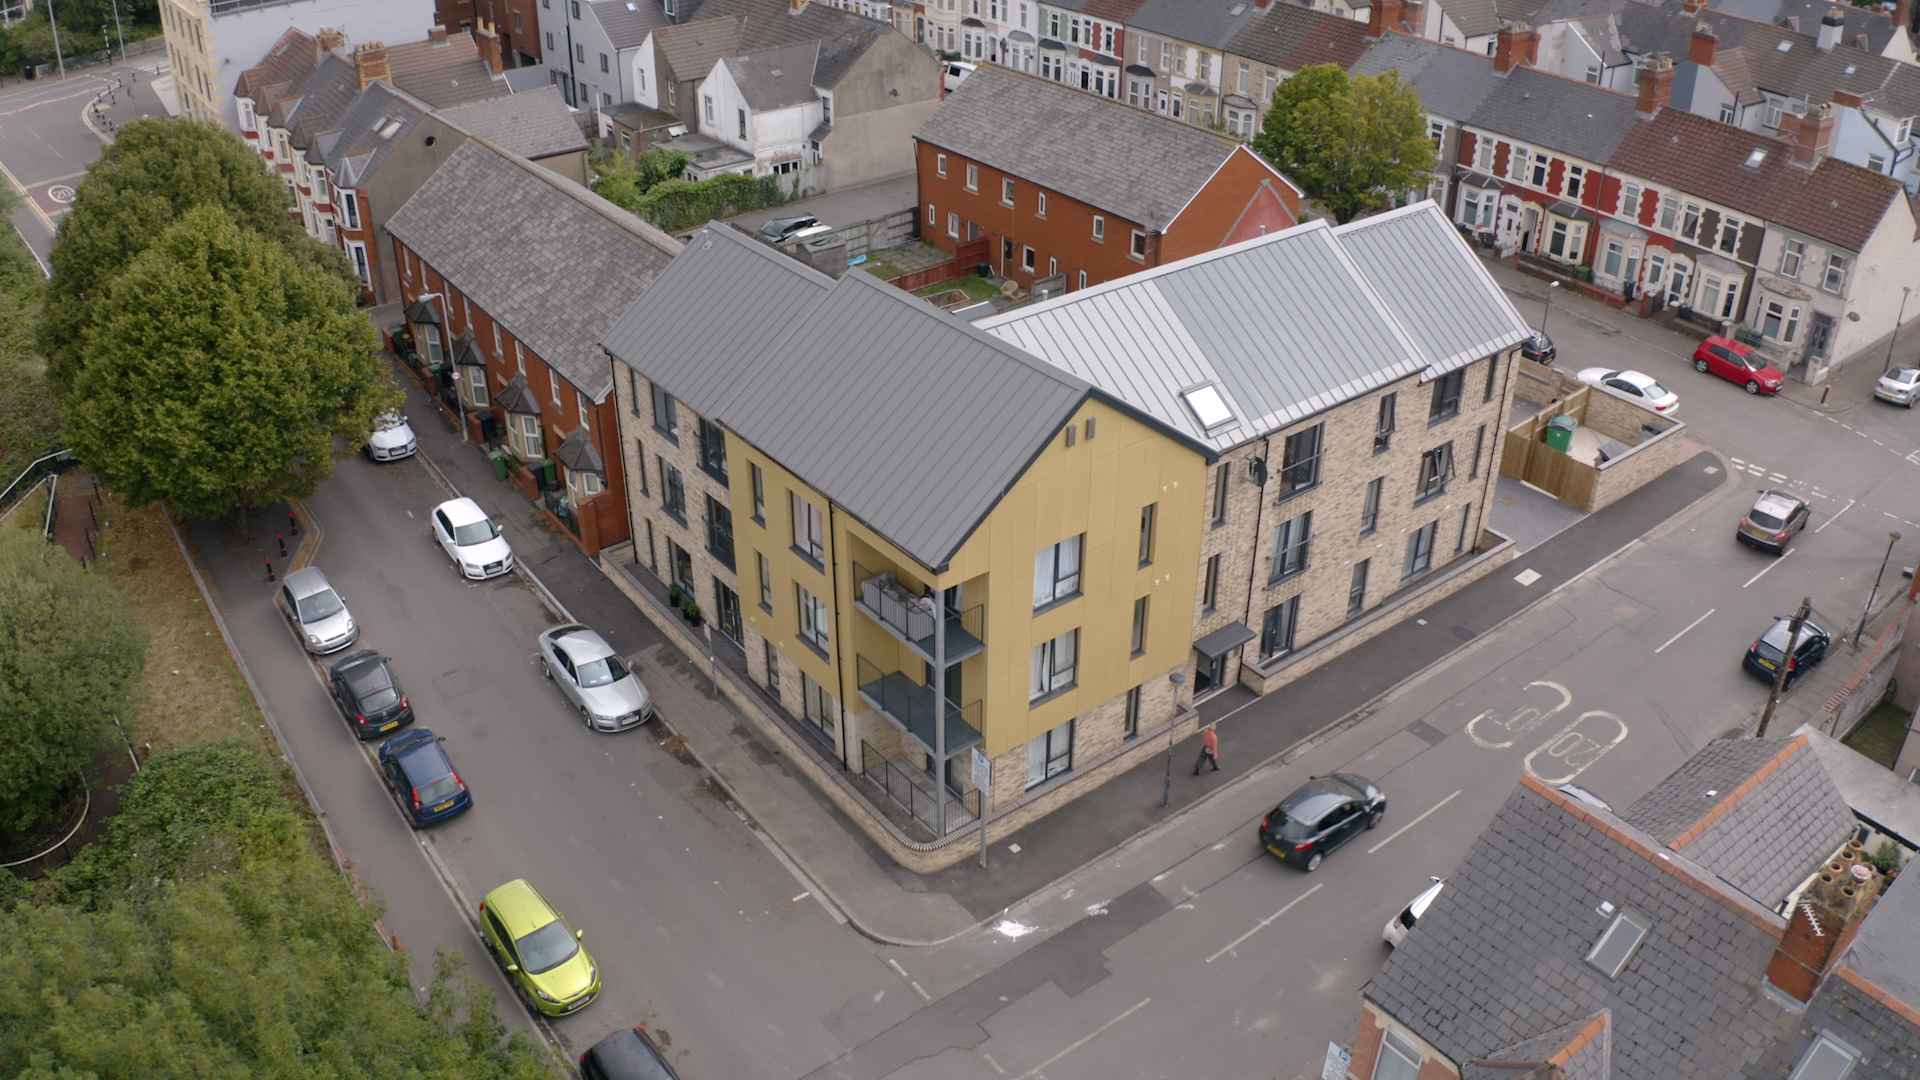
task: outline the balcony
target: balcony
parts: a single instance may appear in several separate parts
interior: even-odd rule
[[[856,667],[859,695],[872,707],[931,754],[935,752],[935,716],[933,687],[916,682],[903,672],[885,672],[863,656],[856,656]],[[945,702],[945,752],[950,757],[981,742],[980,728],[983,705],[977,700],[965,707]]]
[[[899,582],[891,571],[875,574],[856,562],[852,565],[855,584],[855,606],[929,663],[935,663],[933,599],[915,594]],[[976,605],[962,612],[946,611],[945,662],[951,666],[984,650],[984,605]]]
[[[862,739],[861,775],[883,792],[911,818],[926,827],[930,835],[938,835],[940,794],[933,776],[907,758],[889,758]],[[980,791],[956,792],[950,786],[945,795],[947,832],[952,833],[977,823],[980,805]]]

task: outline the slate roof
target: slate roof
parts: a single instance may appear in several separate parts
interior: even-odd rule
[[[313,73],[293,96],[276,106],[273,125],[288,129],[290,143],[294,148],[307,149],[319,132],[337,129],[336,120],[351,104],[360,91],[352,64],[331,52],[319,61]]]
[[[396,86],[437,107],[447,107],[499,97],[513,92],[503,79],[496,79],[485,61],[473,59],[403,74],[395,70],[391,80]]]
[[[1352,66],[1367,49],[1366,24],[1331,14],[1287,3],[1274,3],[1259,11],[1255,18],[1238,32],[1226,48],[1226,52],[1291,72],[1323,62],[1337,63],[1344,69]]]
[[[1779,140],[1669,108],[1660,110],[1652,119],[1636,123],[1608,164],[1611,171],[1629,174],[1722,204],[1732,209],[1859,253],[1904,189],[1898,180],[1827,156],[1812,170],[1793,165],[1790,145]],[[1758,168],[1745,167],[1749,154],[1757,148],[1768,152]]]
[[[1221,50],[1262,10],[1253,2],[1195,2],[1191,0],[1144,0],[1126,21],[1130,31],[1146,31],[1156,36],[1170,38],[1191,44]]]
[[[1057,83],[992,65],[975,70],[924,122],[914,137],[1150,228],[1163,229],[1188,203],[1241,144],[1226,136]],[[1075,153],[1061,153],[1060,146],[1075,146]]]
[[[1561,1069],[1555,1080],[1607,1080],[1611,1055],[1611,1015],[1604,1009],[1588,1017],[1579,1019],[1542,1034],[1490,1053],[1485,1060],[1507,1063],[1500,1065],[1462,1063],[1462,1080],[1542,1080],[1536,1069],[1543,1063],[1557,1066]]]
[[[1863,33],[1869,38],[1869,51],[1880,53],[1897,32],[1893,22],[1883,11],[1855,7],[1849,4],[1838,4],[1823,0],[1710,0],[1710,8],[1746,19],[1767,24],[1782,25],[1789,16],[1797,16],[1804,31],[1811,34],[1828,11],[1839,10],[1845,18],[1843,38],[1850,43]]]
[[[681,80],[703,79],[722,58],[806,43],[819,43],[819,54],[812,73],[813,85],[830,89],[836,86],[868,48],[884,34],[897,33],[891,25],[818,3],[809,3],[803,11],[793,14],[785,0],[706,0],[701,9],[702,19],[656,30],[654,39]]]
[[[636,300],[682,246],[676,240],[584,188],[474,138],[455,151],[387,222],[388,230],[590,399],[600,401],[611,389],[611,368],[598,344],[602,334]]]
[[[339,117],[337,129],[322,140],[324,163],[342,186],[359,187],[376,172],[395,146],[403,144],[413,129],[429,112],[428,106],[382,81],[377,80],[368,86]],[[400,126],[388,132],[389,125],[396,121]]]
[[[818,42],[792,45],[726,57],[722,60],[735,85],[750,108],[756,112],[779,109],[813,100],[818,96],[813,89],[813,74],[820,47]]]
[[[1525,776],[1422,919],[1361,993],[1455,1062],[1464,1064],[1606,1011],[1610,1017],[1610,1075],[1617,1080],[1712,1080],[1741,1077],[1796,1020],[1760,988],[1786,921],[1730,889],[1682,855],[1664,852],[1644,833],[1613,816],[1578,802]],[[1583,959],[1623,908],[1648,919],[1651,929],[1617,978],[1610,979]]]
[[[659,0],[596,0],[589,5],[614,48],[623,50],[641,45],[650,32],[671,25]]]
[[[1539,70],[1518,66],[1504,78],[1493,78],[1492,87],[1465,122],[1530,145],[1552,148],[1573,158],[1604,165],[1627,136],[1636,120],[1636,97]],[[1491,60],[1475,58],[1490,68]]]
[[[1495,79],[1490,62],[1487,58],[1393,31],[1374,43],[1351,68],[1351,73],[1376,75],[1391,71],[1397,72],[1401,82],[1415,87],[1426,112],[1458,120],[1471,117],[1478,106],[1493,90]]]
[[[1466,37],[1481,37],[1497,33],[1500,28],[1500,17],[1496,9],[1495,0],[1439,0],[1439,6]]]
[[[253,98],[258,104],[270,88],[283,85],[296,86],[310,76],[317,61],[315,41],[311,36],[296,28],[289,28],[254,68],[243,71],[236,83],[235,95]]]
[[[656,46],[679,80],[686,81],[705,78],[720,58],[739,52],[746,21],[744,14],[703,19],[655,30],[654,37]]]
[[[820,37],[820,51],[813,78],[815,86],[828,89],[836,88],[862,55],[884,35],[897,32],[890,24],[879,22],[851,12],[836,12],[837,18]]]
[[[692,235],[685,249],[609,329],[601,340],[608,352],[659,384],[698,415],[715,418],[721,401],[739,384],[749,369],[790,332],[796,320],[832,287],[833,279],[726,226],[711,224]],[[752,303],[729,303],[724,318],[707,318],[708,306],[719,297],[752,297]]]
[[[445,121],[464,132],[487,140],[507,151],[533,160],[588,149],[588,143],[572,112],[566,105],[557,84],[441,110],[439,114]]]

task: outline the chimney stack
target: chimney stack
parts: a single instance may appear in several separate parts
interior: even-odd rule
[[[1670,58],[1656,54],[1645,61],[1639,71],[1638,99],[1635,110],[1643,117],[1651,117],[1668,103],[1673,75],[1673,64]]]
[[[1842,90],[1835,90],[1832,97],[1832,103],[1836,106],[1847,108],[1861,108],[1864,104],[1864,96],[1853,92]]]
[[[1369,12],[1369,20],[1367,36],[1370,40],[1377,40],[1384,37],[1388,31],[1399,26],[1403,20],[1403,9],[1401,0],[1374,0]]]
[[[1494,67],[1496,74],[1505,75],[1522,63],[1531,65],[1536,58],[1535,54],[1539,36],[1528,23],[1516,21],[1503,20],[1497,36],[1494,57]]]
[[[1872,906],[1879,889],[1878,875],[1867,864],[1849,859],[1844,852],[1822,870],[1791,912],[1789,925],[1767,969],[1767,981],[1801,1002],[1809,1001],[1836,960],[1851,941],[1863,917]]]
[[[485,20],[477,20],[473,34],[480,57],[488,64],[493,75],[497,78],[503,76],[504,68],[501,41],[492,24]]]
[[[1910,31],[1912,27],[1913,11],[1913,0],[1896,0],[1892,21],[1895,28],[1901,31]]]
[[[1424,0],[1402,0],[1401,25],[1415,36],[1424,36],[1423,25],[1423,16]]]
[[[1682,11],[1689,16],[1697,16],[1706,6],[1706,0],[1683,0]]]
[[[1256,6],[1258,8],[1267,8],[1272,0],[1255,0]]]
[[[1710,68],[1714,65],[1717,55],[1718,37],[1710,23],[1702,22],[1696,25],[1691,38],[1688,57],[1690,62]]]
[[[357,85],[359,89],[365,89],[373,80],[391,80],[390,66],[384,42],[371,42],[358,46],[355,50],[353,56]]]
[[[1791,143],[1794,163],[1812,169],[1828,151],[1836,121],[1830,103],[1811,107],[1804,115],[1783,114],[1779,131],[1781,138]]]
[[[807,7],[808,0],[789,0],[789,13],[797,15]]]
[[[1829,9],[1821,20],[1816,41],[1817,48],[1823,52],[1831,52],[1840,42],[1845,28],[1845,18],[1838,8],[1834,7]]]
[[[445,26],[437,24],[429,28],[429,39],[434,45],[446,44],[448,37],[448,32]]]
[[[345,48],[345,37],[343,32],[335,28],[324,28],[315,35],[316,62],[323,60],[326,54],[331,51],[337,51]]]

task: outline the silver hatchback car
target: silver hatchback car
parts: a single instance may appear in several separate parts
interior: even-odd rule
[[[591,730],[618,731],[637,726],[652,718],[653,709],[648,691],[619,654],[598,633],[581,624],[569,622],[542,633],[538,640],[544,675],[556,682]]]
[[[351,646],[358,637],[358,626],[342,599],[320,569],[308,567],[287,574],[277,596],[277,605],[309,653],[320,655],[336,652]]]

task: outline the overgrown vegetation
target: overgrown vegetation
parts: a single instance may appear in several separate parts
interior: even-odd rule
[[[57,14],[60,21],[59,50],[70,66],[78,59],[110,48],[117,58],[121,39],[114,31],[113,14],[108,4],[87,0],[61,0]],[[56,63],[54,30],[43,10],[35,9],[9,27],[0,28],[0,74],[17,74],[39,65]],[[128,44],[162,34],[155,0],[132,0],[120,6],[121,29]],[[106,27],[105,37],[99,30]]]
[[[45,365],[36,354],[36,336],[44,275],[37,260],[11,226],[0,230],[0,488],[12,481],[29,462],[59,445],[59,413],[46,377]],[[0,216],[10,216],[19,201],[11,186],[0,184]]]
[[[783,204],[793,198],[797,181],[791,185],[780,176],[753,177],[729,173],[701,181],[685,180],[683,173],[693,159],[688,153],[658,148],[637,156],[602,149],[591,160],[595,192],[669,232]]]

